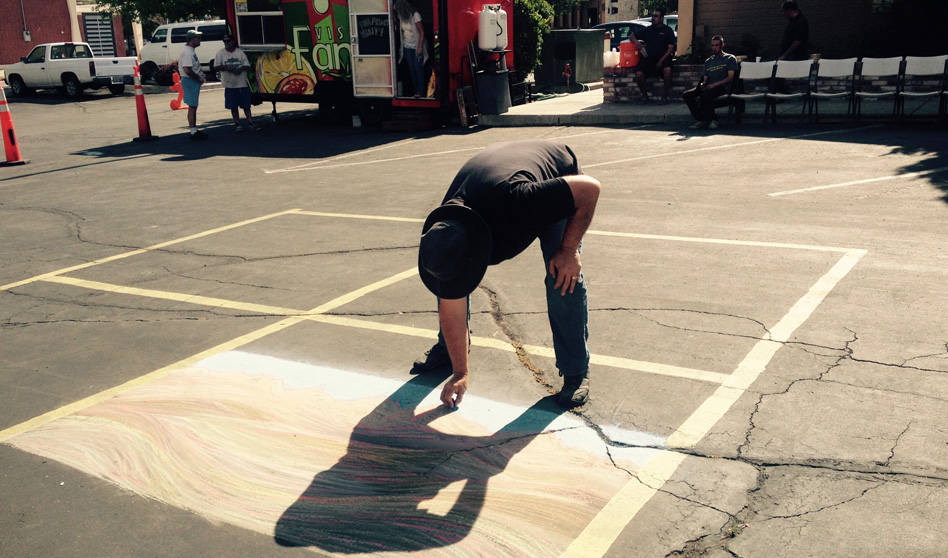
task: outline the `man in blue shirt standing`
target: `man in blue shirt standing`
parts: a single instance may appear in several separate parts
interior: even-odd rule
[[[652,14],[652,24],[637,34],[640,50],[644,50],[645,54],[636,69],[636,81],[642,95],[641,101],[644,105],[649,102],[646,86],[646,79],[652,75],[662,75],[664,82],[664,89],[659,104],[666,104],[671,87],[672,57],[677,47],[677,38],[673,30],[664,23],[665,12],[664,8],[655,8]]]

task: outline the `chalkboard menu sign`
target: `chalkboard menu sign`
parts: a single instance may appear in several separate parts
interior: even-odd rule
[[[374,15],[356,15],[357,32],[358,42],[358,55],[386,55],[390,54],[390,20],[388,15],[382,14],[376,14]]]

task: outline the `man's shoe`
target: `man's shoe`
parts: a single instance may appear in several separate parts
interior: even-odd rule
[[[451,366],[451,360],[446,346],[440,343],[436,343],[420,358],[413,363],[412,373],[426,373],[443,369]]]
[[[199,130],[195,133],[190,135],[190,140],[193,141],[201,141],[206,140],[208,139],[208,135]]]
[[[583,405],[588,401],[589,395],[589,386],[588,371],[580,374],[570,375],[564,375],[564,385],[562,390],[558,393],[557,398],[558,403],[564,407],[575,407]]]
[[[668,104],[668,100],[667,96],[663,96],[659,99],[658,104],[661,105],[666,105]]]
[[[644,105],[649,103],[649,99],[648,95],[643,95],[637,100],[638,104],[640,104]]]
[[[709,126],[709,122],[695,121],[696,122],[689,127],[691,129],[701,129]]]
[[[709,123],[708,127],[711,129],[718,129],[719,127],[719,122],[715,120],[713,120]]]

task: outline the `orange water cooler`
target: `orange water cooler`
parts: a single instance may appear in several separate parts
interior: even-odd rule
[[[619,66],[622,67],[636,67],[639,63],[639,57],[638,44],[631,41],[623,41],[619,46],[620,61]]]

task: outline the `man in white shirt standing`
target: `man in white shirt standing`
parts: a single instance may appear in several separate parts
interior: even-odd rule
[[[195,51],[196,47],[200,46],[202,33],[195,30],[189,30],[186,34],[186,44],[182,49],[178,64],[179,75],[181,79],[180,83],[183,93],[183,100],[188,106],[187,118],[190,130],[190,140],[195,141],[206,140],[208,136],[196,128],[196,116],[201,85],[205,82],[204,74],[198,57]]]
[[[251,97],[249,85],[245,73],[250,70],[250,62],[245,53],[239,48],[233,35],[228,34],[223,37],[224,47],[215,54],[212,71],[220,71],[220,80],[225,89],[225,108],[230,110],[238,133],[242,131],[238,108],[243,110],[249,125],[252,130],[260,129],[254,125],[251,112]]]

